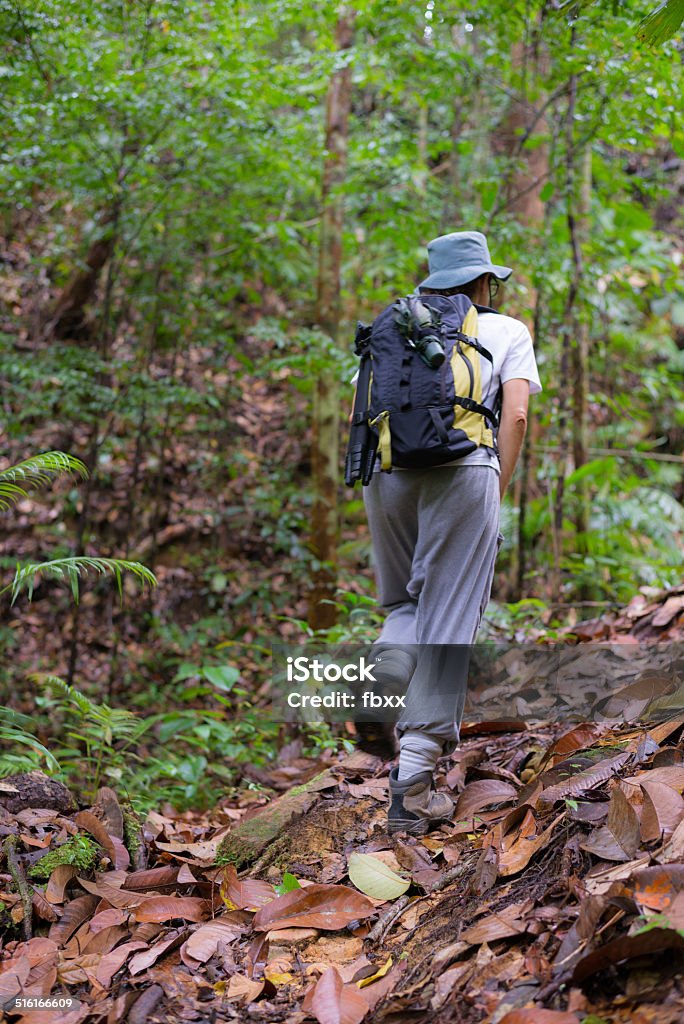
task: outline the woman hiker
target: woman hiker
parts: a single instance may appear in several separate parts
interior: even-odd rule
[[[473,644],[490,594],[500,540],[499,525],[500,502],[512,478],[525,436],[529,395],[542,391],[529,330],[522,322],[489,308],[501,281],[509,279],[512,269],[492,263],[485,235],[474,230],[447,234],[432,240],[427,247],[429,276],[418,285],[417,295],[429,305],[429,296],[467,295],[478,308],[478,341],[491,355],[492,362],[482,359],[482,396],[488,396],[490,406],[501,389],[499,425],[492,448],[483,445],[464,457],[428,468],[399,469],[389,473],[376,471],[364,492],[380,603],[388,612],[374,649],[378,684],[406,690],[406,705],[396,724],[400,760],[390,774],[389,833],[405,830],[423,834],[433,824],[451,817],[455,805],[446,793],[435,791],[433,777],[439,757],[456,749],[465,698],[469,647]],[[359,726],[359,744],[378,753],[376,729],[373,742],[363,742],[373,730]],[[384,755],[390,758],[397,750],[387,728]]]

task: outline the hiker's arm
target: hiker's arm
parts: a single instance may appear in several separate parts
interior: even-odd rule
[[[520,454],[526,431],[529,394],[529,383],[527,379],[515,378],[504,382],[501,414],[498,435],[498,444],[501,468],[500,483],[500,493],[502,500],[510,482]]]
[[[355,384],[354,388],[354,392],[352,400],[351,408],[349,416],[349,423],[351,424],[354,415],[354,411],[356,399],[356,394],[357,388]]]

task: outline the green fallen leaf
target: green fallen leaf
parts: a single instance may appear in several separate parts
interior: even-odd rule
[[[294,875],[288,872],[284,873],[282,883],[274,887],[275,891],[278,896],[284,895],[284,894],[295,890],[301,888],[300,884]]]
[[[374,899],[385,900],[395,899],[405,893],[411,884],[409,879],[402,877],[387,866],[384,862],[370,854],[353,853],[349,858],[348,867],[349,878],[360,891]]]

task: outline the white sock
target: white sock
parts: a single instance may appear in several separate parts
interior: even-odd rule
[[[398,781],[404,781],[414,775],[425,771],[434,772],[438,760],[442,753],[443,741],[437,737],[420,731],[407,731],[400,738],[400,753],[398,771]]]

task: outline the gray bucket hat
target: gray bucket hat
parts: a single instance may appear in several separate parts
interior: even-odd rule
[[[417,287],[445,289],[461,286],[488,272],[500,280],[507,280],[513,269],[492,263],[485,235],[477,231],[465,231],[446,234],[430,241],[427,246],[428,254],[429,276]]]

